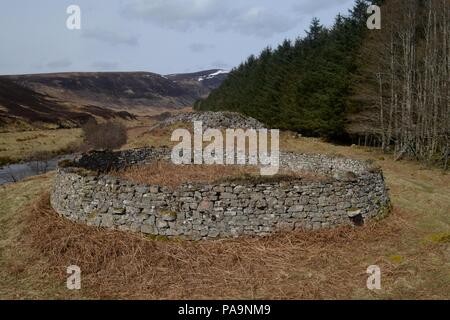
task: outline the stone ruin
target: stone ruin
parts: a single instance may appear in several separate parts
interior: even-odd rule
[[[264,124],[253,118],[242,115],[240,113],[223,111],[215,112],[204,111],[206,112],[192,112],[182,113],[172,116],[161,122],[161,126],[171,125],[180,122],[187,123],[191,123],[195,121],[202,121],[204,128],[239,129],[263,129],[267,127]]]
[[[359,226],[369,220],[383,217],[390,210],[390,201],[381,170],[373,167],[367,162],[335,157],[289,153],[280,153],[281,167],[293,170],[308,171],[325,176],[325,180],[277,176],[270,178],[231,180],[204,185],[187,182],[174,190],[162,185],[143,185],[108,175],[108,170],[119,170],[131,166],[170,159],[170,148],[147,148],[115,152],[95,152],[85,155],[73,163],[62,163],[58,168],[51,197],[51,205],[60,215],[73,221],[97,227],[136,232],[155,238],[176,238],[190,240],[213,239],[246,236],[267,236],[276,232],[302,229],[313,230],[343,226]]]

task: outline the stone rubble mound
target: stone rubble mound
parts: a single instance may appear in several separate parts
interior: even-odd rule
[[[239,113],[233,112],[192,112],[190,113],[184,113],[176,115],[167,119],[162,122],[162,125],[170,125],[174,124],[178,122],[190,122],[199,121],[203,122],[204,128],[241,129],[262,129],[267,127],[264,124],[253,118],[245,116]]]

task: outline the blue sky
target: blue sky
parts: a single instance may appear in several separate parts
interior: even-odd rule
[[[195,71],[214,68],[231,69],[252,54],[257,54],[266,46],[275,46],[286,38],[294,39],[303,35],[313,17],[319,17],[325,25],[331,24],[338,12],[346,14],[353,4],[353,0],[150,0],[16,0],[0,4],[0,74],[11,74],[80,71],[149,71],[164,74]],[[81,8],[81,30],[70,30],[66,29],[67,7],[74,4]]]

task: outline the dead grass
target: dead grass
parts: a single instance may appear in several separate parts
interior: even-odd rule
[[[19,132],[0,133],[0,158],[8,159],[8,162],[18,162],[22,160],[26,160],[34,154],[38,152],[45,152],[52,153],[56,155],[73,152],[70,150],[82,143],[82,136],[81,129],[60,129],[56,130],[42,130]]]
[[[185,123],[179,123],[164,127],[159,127],[157,123],[153,121],[153,123],[146,126],[130,129],[128,133],[128,143],[121,149],[128,149],[139,148],[149,146],[161,147],[162,146],[174,146],[177,142],[171,142],[171,135],[174,130],[180,128],[189,128]]]
[[[48,195],[44,194],[36,200],[36,195],[43,190],[50,190],[51,179],[41,177],[0,188],[1,201],[0,206],[0,298],[72,298],[203,299],[211,298],[252,299],[450,299],[450,245],[448,238],[450,227],[450,177],[437,169],[424,167],[417,163],[405,161],[396,162],[390,157],[368,148],[352,148],[326,144],[317,139],[289,138],[282,135],[281,146],[286,150],[315,153],[340,154],[360,159],[374,159],[383,169],[395,209],[389,217],[357,229],[345,228],[315,232],[299,232],[277,235],[264,239],[248,238],[210,242],[198,242],[154,241],[132,234],[100,230],[72,223],[59,217],[49,208]],[[65,290],[66,267],[77,263],[82,269],[82,290],[78,292]],[[372,292],[366,289],[367,267],[374,264],[380,266],[382,271],[382,291]],[[17,210],[25,203],[30,201],[30,206]]]
[[[294,172],[286,170],[280,170],[279,174],[275,176],[265,178],[260,176],[260,168],[255,166],[223,165],[178,165],[168,162],[161,162],[151,163],[153,164],[134,166],[123,170],[110,173],[111,175],[135,182],[143,184],[166,186],[172,188],[180,187],[184,183],[204,184],[230,182],[243,183],[258,183],[284,181],[296,179],[321,180],[325,180],[326,177],[316,175],[309,172]]]
[[[343,228],[318,232],[297,232],[277,235],[263,239],[248,238],[207,242],[152,241],[133,234],[101,230],[74,224],[57,216],[49,206],[49,194],[45,194],[27,209],[26,228],[21,242],[22,246],[32,248],[36,259],[46,258],[47,273],[55,275],[58,282],[64,285],[66,267],[72,264],[80,266],[82,270],[83,295],[90,298],[193,299],[223,298],[228,299],[304,299],[407,298],[448,297],[450,287],[430,288],[409,288],[398,281],[407,281],[412,276],[411,272],[428,274],[439,269],[439,265],[428,261],[419,265],[418,261],[424,261],[423,255],[441,256],[443,247],[430,245],[414,255],[407,255],[401,259],[391,259],[392,254],[386,247],[389,242],[402,246],[402,237],[412,228],[406,222],[402,213],[397,210],[394,215],[379,223],[372,223],[361,229]],[[377,294],[365,290],[366,270],[370,264],[378,264],[383,270],[383,291]],[[410,265],[414,262],[415,267],[413,271]],[[22,272],[16,268],[14,272]]]
[[[215,165],[177,165],[167,162],[157,162],[152,164],[144,165],[134,166],[121,171],[110,173],[113,175],[125,179],[144,184],[165,186],[175,188],[186,182],[207,184],[216,181],[220,178],[229,177],[234,177],[246,175],[258,174],[258,168],[249,166],[237,166]]]

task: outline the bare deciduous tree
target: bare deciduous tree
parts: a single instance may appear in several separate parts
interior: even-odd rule
[[[85,136],[85,140],[89,147],[96,149],[103,149],[110,150],[118,148],[122,146],[127,143],[127,131],[126,127],[122,124],[118,122],[109,121],[104,123],[97,124],[95,120],[91,120],[82,127]]]
[[[365,93],[368,104],[378,108],[377,131],[383,150],[393,149],[397,159],[407,156],[420,160],[441,162],[446,169],[448,165],[450,122],[449,90],[450,24],[450,2],[446,0],[390,0],[382,7],[383,23],[382,30],[372,36],[363,53],[371,62],[365,70],[369,79],[372,74],[373,89]]]

